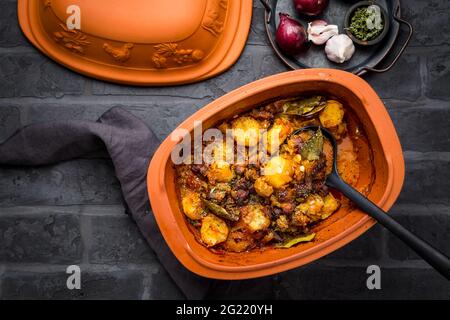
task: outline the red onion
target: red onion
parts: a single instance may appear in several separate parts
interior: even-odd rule
[[[294,5],[296,9],[299,13],[311,16],[319,15],[326,8],[328,4],[328,0],[293,0]]]
[[[307,35],[305,30],[303,26],[297,21],[291,18],[288,14],[280,13],[280,22],[277,29],[276,34],[276,41],[278,45],[284,52],[288,54],[293,55],[297,54],[304,50],[307,39]]]

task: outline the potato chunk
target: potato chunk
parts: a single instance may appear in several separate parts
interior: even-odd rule
[[[233,179],[234,175],[233,169],[232,168],[229,163],[220,160],[215,162],[214,162],[210,167],[207,173],[207,175],[209,182],[213,184],[217,182],[228,182]]]
[[[294,173],[292,161],[288,159],[284,158],[280,156],[277,156],[270,159],[267,163],[264,168],[264,172],[263,173],[268,184],[275,188],[280,188],[291,181],[293,173]]]
[[[255,119],[247,116],[243,116],[236,119],[232,122],[232,130],[233,128],[232,134],[237,143],[241,145],[249,146],[253,146],[257,145],[260,137],[260,132],[261,126],[259,122]]]
[[[276,118],[273,125],[268,131],[267,134],[267,150],[269,153],[273,151],[277,151],[279,147],[286,139],[293,130],[291,124],[287,120],[280,118]]]
[[[199,194],[190,190],[187,190],[185,194],[182,198],[182,205],[183,211],[187,217],[193,220],[198,220],[202,218],[202,214],[201,216],[203,210],[202,206],[202,202]]]
[[[221,219],[214,215],[210,214],[203,218],[201,227],[200,232],[201,236],[201,240],[209,247],[214,246],[222,242],[226,241],[229,231],[227,224]]]
[[[324,200],[324,204],[322,209],[321,216],[322,219],[325,219],[335,212],[340,206],[340,204],[338,200],[330,193],[328,194],[327,194],[323,200]]]
[[[252,205],[248,205],[242,208],[241,213],[242,221],[248,230],[251,232],[261,231],[267,229],[270,225],[270,219],[264,210],[263,206],[259,204]]]
[[[306,228],[311,221],[311,219],[305,214],[301,211],[297,210],[295,210],[293,215],[292,216],[292,223],[293,225],[301,228],[302,229]]]
[[[235,230],[231,230],[226,241],[224,244],[224,248],[229,251],[236,252],[242,252],[250,248],[254,244],[254,240],[252,236],[247,231],[239,229]]]
[[[277,227],[283,232],[288,230],[289,228],[289,222],[286,216],[285,215],[281,215],[277,218],[276,223]]]
[[[321,113],[319,117],[321,124],[326,128],[332,128],[338,126],[342,122],[344,115],[344,109],[341,103],[337,101],[333,100],[328,100],[327,103],[326,107],[324,109]]]
[[[324,206],[324,200],[320,196],[316,194],[311,194],[306,200],[306,201],[297,206],[295,210],[296,213],[301,213],[307,216],[313,220],[314,221],[318,220],[321,218],[322,212],[321,214],[322,209]]]
[[[258,177],[260,178],[257,178],[254,184],[255,191],[261,196],[266,197],[270,197],[272,194],[274,190],[273,191],[273,187],[266,183],[265,179],[262,177]]]

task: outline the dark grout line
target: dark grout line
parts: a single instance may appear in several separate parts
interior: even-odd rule
[[[26,104],[30,105],[46,103],[47,104],[51,103],[58,104],[72,105],[76,106],[80,104],[94,104],[104,106],[108,106],[112,104],[136,104],[152,106],[155,105],[148,101],[151,98],[158,98],[179,99],[186,103],[202,101],[208,101],[215,98],[210,96],[200,97],[191,97],[175,95],[154,95],[116,94],[118,95],[110,94],[102,95],[94,94],[89,96],[83,95],[65,95],[59,98],[53,97],[42,97],[44,98],[27,96],[21,97],[0,97],[0,104],[18,104],[22,106]]]
[[[56,213],[65,214],[70,214],[82,216],[102,216],[125,217],[129,217],[124,212],[124,208],[122,204],[112,205],[107,204],[103,205],[75,204],[68,204],[66,205],[41,205],[37,206],[33,205],[23,205],[3,207],[0,206],[0,217],[13,216],[13,217],[24,216],[33,216],[40,213],[48,213],[52,211],[56,211]]]
[[[0,280],[6,271],[41,273],[51,273],[64,272],[71,263],[64,264],[28,263],[30,262],[22,263],[14,263],[0,262]],[[134,271],[149,272],[149,265],[155,267],[159,266],[159,261],[155,258],[154,262],[142,264],[131,263],[125,264],[126,263],[116,264],[97,264],[85,263],[83,262],[78,264],[83,272],[83,270],[90,272],[107,272]]]

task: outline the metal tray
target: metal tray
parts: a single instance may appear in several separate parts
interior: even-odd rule
[[[283,53],[278,47],[275,41],[275,35],[276,29],[279,23],[279,12],[287,13],[302,23],[306,30],[308,22],[318,19],[323,19],[333,24],[337,24],[339,28],[339,32],[343,33],[345,15],[348,9],[357,1],[343,0],[336,0],[330,1],[328,6],[320,16],[314,17],[305,17],[298,14],[295,9],[292,0],[260,0],[266,9],[265,16],[265,25],[268,38],[274,50],[281,60],[289,67],[293,69],[310,68],[331,68],[344,70],[358,75],[362,75],[369,71],[381,73],[390,70],[397,61],[405,49],[408,44],[413,32],[413,28],[411,24],[401,18],[401,9],[400,0],[384,1],[386,0],[377,0],[373,2],[384,7],[391,19],[388,33],[384,39],[376,45],[370,46],[360,46],[355,44],[356,48],[355,54],[349,61],[339,64],[329,61],[324,52],[324,46],[319,46],[313,45],[305,52],[296,56],[289,56]],[[390,52],[394,45],[398,36],[401,24],[407,25],[408,31],[408,35],[405,41],[391,62],[385,67],[381,69],[375,68],[386,56]]]

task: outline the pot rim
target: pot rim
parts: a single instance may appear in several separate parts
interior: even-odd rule
[[[224,279],[248,279],[273,274],[300,266],[313,261],[345,245],[366,231],[376,223],[373,219],[366,215],[347,229],[337,235],[301,252],[279,259],[246,266],[232,266],[222,265],[208,261],[203,258],[190,247],[175,219],[170,207],[165,182],[165,168],[170,158],[170,153],[178,141],[172,141],[169,135],[162,143],[156,152],[148,168],[147,185],[153,213],[164,238],[174,254],[183,265],[192,272],[209,278]],[[286,72],[264,78],[243,86],[217,99],[195,113],[180,124],[177,128],[192,131],[194,120],[200,119],[205,120],[229,106],[234,104],[247,97],[255,95],[275,87],[297,83],[315,81],[323,81],[337,83],[349,89],[362,101],[370,102],[370,108],[365,108],[373,123],[375,131],[381,142],[381,147],[388,165],[388,184],[380,200],[375,203],[385,210],[390,209],[400,192],[404,178],[404,163],[401,145],[392,122],[381,100],[369,84],[359,77],[347,72],[333,69],[306,69]]]

